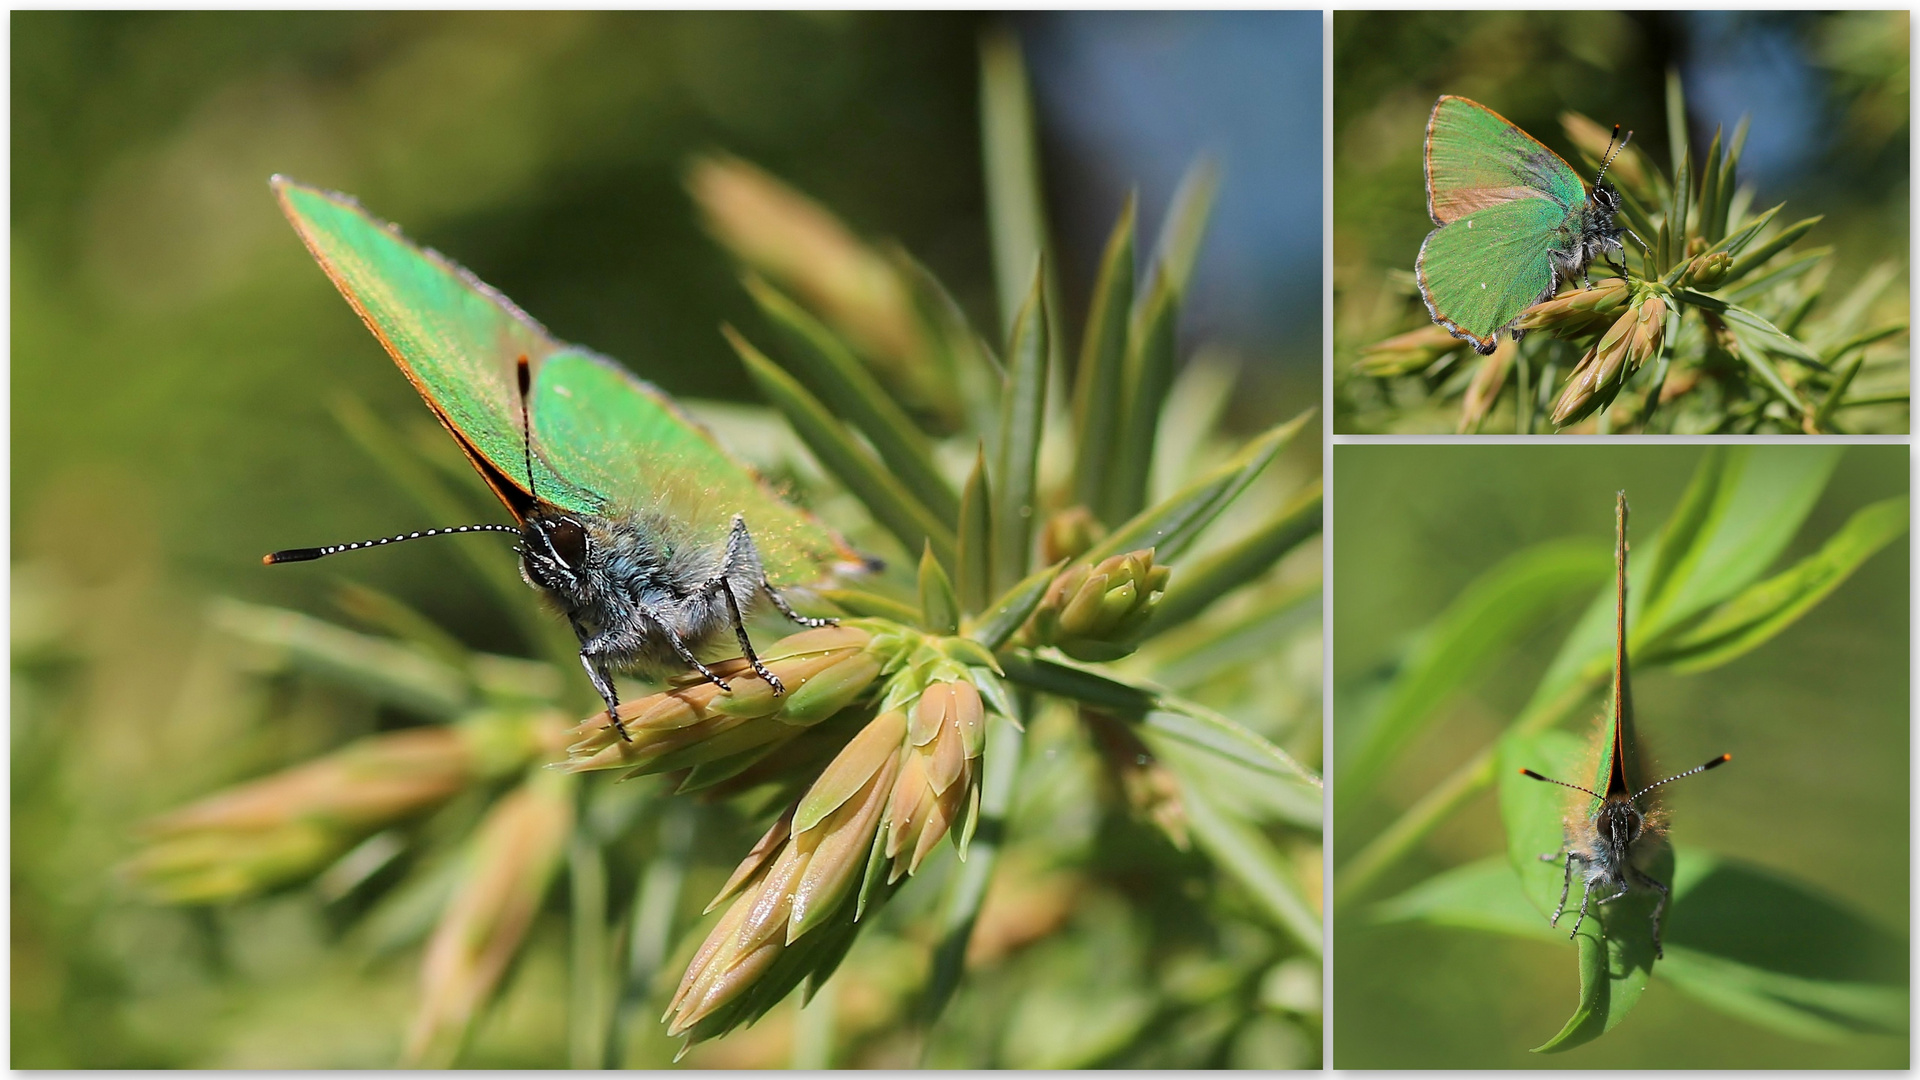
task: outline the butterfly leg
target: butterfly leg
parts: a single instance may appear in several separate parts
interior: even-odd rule
[[[719,572],[701,586],[701,593],[718,592],[724,600],[732,627],[743,654],[754,672],[778,695],[784,694],[784,685],[762,662],[755,651],[745,626],[742,609],[733,587],[734,580],[749,571],[765,588],[765,575],[759,569],[759,557],[743,517],[735,515],[732,522],[726,554]],[[776,594],[775,603],[789,615],[793,614]]]
[[[588,680],[593,683],[593,689],[607,704],[607,725],[620,734],[620,742],[634,742],[634,737],[626,733],[626,724],[620,723],[620,691],[614,685],[605,665],[599,661],[599,653],[593,646],[580,623],[574,623],[574,636],[580,637],[580,666],[588,670]]]
[[[1588,880],[1585,885],[1582,902],[1578,912],[1575,925],[1569,935],[1570,940],[1577,936],[1578,932],[1588,913],[1588,903],[1592,893],[1594,884],[1592,880]]]
[[[1670,888],[1664,883],[1636,869],[1631,869],[1630,874],[1640,883],[1655,890],[1660,894],[1651,917],[1652,941],[1657,959],[1664,959],[1661,938],[1661,924],[1662,916],[1670,898]]]
[[[781,614],[791,621],[810,628],[816,628],[838,625],[838,620],[833,618],[816,618],[800,615],[792,609],[784,598],[763,575],[760,584],[762,590]]]
[[[1563,888],[1557,907],[1550,921],[1550,926],[1557,926],[1558,919],[1563,916],[1569,894],[1571,875],[1574,864],[1580,857],[1577,853],[1569,851],[1565,856],[1565,864],[1563,874]],[[1556,855],[1541,855],[1542,861],[1551,861],[1560,857]]]
[[[652,622],[662,638],[664,638],[678,658],[707,681],[715,685],[725,692],[731,692],[730,684],[698,659],[673,626],[672,622],[656,607],[649,605],[640,605],[637,609],[638,614]]]

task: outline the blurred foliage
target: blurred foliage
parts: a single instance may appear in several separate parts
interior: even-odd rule
[[[1780,80],[1781,55],[1755,44],[1772,33],[1793,41],[1795,61],[1818,72],[1820,99],[1801,104],[1819,117],[1807,131],[1755,131],[1754,140],[1806,139],[1804,172],[1760,187],[1723,167],[1748,141],[1745,118],[1691,113],[1668,72],[1709,55],[1722,28],[1696,13],[1494,12],[1466,15],[1342,12],[1335,19],[1334,235],[1336,428],[1355,432],[1611,430],[1695,432],[1908,431],[1907,260],[1907,19],[1905,13],[1737,13],[1728,17],[1746,51],[1713,61],[1756,80]],[[1635,131],[1634,141],[1611,176],[1629,196],[1628,220],[1658,252],[1645,266],[1630,240],[1626,263],[1661,287],[1635,283],[1630,314],[1648,314],[1644,301],[1657,293],[1666,334],[1647,333],[1630,348],[1623,333],[1594,350],[1583,371],[1602,385],[1574,394],[1581,348],[1539,334],[1484,359],[1436,334],[1412,280],[1413,259],[1432,224],[1425,211],[1421,131],[1437,95],[1467,95],[1559,150],[1590,183],[1611,121]],[[1713,285],[1732,291],[1689,306],[1666,272],[1747,224],[1763,226],[1759,236],[1737,238],[1753,261],[1723,282],[1691,273],[1680,289]],[[1785,200],[1794,211],[1769,225],[1759,210]],[[1607,410],[1626,382],[1628,409]],[[1599,338],[1604,326],[1559,329]],[[1765,313],[1749,334],[1744,308]],[[1786,251],[1802,235],[1821,248]]]
[[[1205,184],[1189,185],[1133,285],[1132,213],[1124,215],[1102,277],[1113,320],[1065,327],[1028,274],[1010,334],[986,332],[915,258],[922,239],[881,247],[828,211],[913,167],[882,142],[865,177],[804,184],[820,204],[744,160],[652,147],[664,174],[691,187],[709,230],[749,274],[729,338],[771,409],[730,401],[693,404],[722,440],[890,564],[885,576],[824,595],[865,628],[904,619],[957,656],[997,655],[1025,730],[994,720],[977,772],[980,819],[967,860],[914,850],[917,879],[861,888],[857,938],[848,900],[699,1036],[687,1065],[1312,1067],[1319,1059],[1319,475],[1317,427],[1301,418],[1249,439],[1220,430],[1234,375],[1216,353],[1181,364],[1173,333],[1206,216]],[[664,1066],[683,1050],[656,1019],[709,926],[699,909],[732,873],[758,889],[779,836],[766,828],[814,776],[831,788],[866,719],[893,706],[866,700],[763,754],[620,784],[544,770],[593,701],[575,667],[502,654],[545,644],[532,593],[501,591],[502,543],[459,537],[414,559],[342,563],[380,587],[306,575],[352,627],[253,602],[205,600],[177,577],[164,521],[196,525],[207,551],[284,545],[296,519],[253,488],[259,514],[212,533],[189,515],[233,497],[219,469],[152,490],[98,464],[54,471],[19,532],[13,588],[15,1062],[45,1066],[385,1067],[397,1060],[497,1067]],[[493,272],[488,254],[517,233],[462,184],[430,176],[457,149],[375,121],[430,86],[463,72],[480,99],[438,98],[438,124],[499,132],[590,57],[646,47],[673,59],[657,67],[602,59],[665,108],[737,109],[739,130],[821,164],[838,151],[758,110],[830,36],[852,35],[877,56],[887,32],[928,45],[899,21],[840,16],[274,20],[42,20],[30,31],[163,54],[205,35],[224,40],[239,68],[275,34],[322,54],[276,99],[236,91],[203,151],[242,156],[249,176],[283,168],[352,189],[353,170],[301,166],[318,145],[369,171],[357,192],[461,258],[568,338],[607,348],[653,377],[646,348],[583,327],[586,311],[685,296],[569,263],[552,283],[581,275],[570,301]],[[368,463],[263,459],[230,388],[147,429],[216,432],[234,471],[263,470],[331,536],[388,530],[405,506],[498,513],[450,441],[423,417],[396,430],[356,399],[406,393],[383,361],[307,375]],[[372,357],[349,313],[263,229],[235,270],[230,289],[77,332],[75,297],[36,326],[37,341],[131,339],[184,354],[244,347],[229,308]],[[553,160],[488,162],[525,189],[565,201],[577,142],[536,114],[521,132]],[[676,388],[747,397],[717,334],[657,377]],[[272,209],[264,189],[225,194],[183,163],[204,226]],[[912,70],[912,50],[837,73],[843,94]],[[1020,176],[989,170],[989,206],[1034,196]],[[989,158],[1023,135],[989,104],[984,126]],[[680,37],[726,56],[723,73],[692,70]],[[275,99],[309,125],[289,132],[249,111]],[[1129,456],[1086,441],[1092,417],[1132,442]],[[694,337],[701,318],[677,307],[645,321]],[[950,374],[959,393],[915,394],[926,364]],[[913,111],[915,95],[872,90],[873,109]],[[987,70],[1018,71],[1017,50],[995,38]],[[150,226],[176,234],[192,223],[149,204]],[[645,251],[650,273],[687,275],[669,253]],[[636,86],[600,116],[634,123]],[[544,259],[579,245],[525,232]],[[556,25],[573,27],[546,54],[526,47]],[[833,821],[824,796],[799,805],[803,819]],[[918,133],[923,149],[945,153],[950,128]],[[50,397],[57,366],[42,361],[34,393]],[[574,228],[615,233],[595,209]],[[637,715],[681,691],[630,700]],[[295,380],[248,393],[303,394]],[[360,157],[354,138],[393,140]]]
[[[1903,923],[1908,903],[1903,830],[1860,824],[1896,822],[1907,804],[1906,749],[1906,562],[1897,556],[1909,522],[1904,448],[1770,447],[1448,448],[1418,462],[1374,448],[1342,448],[1337,472],[1342,515],[1335,645],[1338,849],[1334,860],[1339,1009],[1334,1064],[1344,1067],[1830,1067],[1904,1062],[1907,1048]],[[1570,978],[1567,930],[1546,928],[1561,873],[1537,858],[1557,841],[1564,798],[1518,774],[1520,765],[1578,778],[1589,713],[1603,708],[1611,661],[1613,602],[1606,512],[1621,487],[1635,505],[1629,624],[1637,729],[1661,776],[1730,750],[1729,768],[1666,790],[1679,873],[1654,982],[1628,1018],[1644,969],[1609,978],[1616,1008],[1565,1038],[1552,1058],[1528,1057],[1559,1027],[1589,980]],[[1645,933],[1645,907],[1621,915],[1629,932]],[[1463,944],[1447,938],[1460,928],[1483,932]]]

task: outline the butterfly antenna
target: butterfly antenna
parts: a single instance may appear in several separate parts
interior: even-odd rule
[[[523,424],[523,454],[527,483],[528,495],[538,501],[531,458],[531,430],[528,403],[530,388],[530,363],[528,357],[522,353],[517,362],[517,380],[520,408]]]
[[[1630,140],[1633,134],[1631,130],[1627,132],[1624,138],[1620,136],[1620,125],[1616,124],[1613,129],[1613,133],[1603,158],[1601,166],[1594,182],[1596,186],[1604,179],[1605,174]]]
[[[1723,754],[1701,765],[1652,784],[1634,794],[1632,798],[1636,800],[1648,792],[1662,785],[1715,768],[1730,761],[1731,755],[1723,752]]]
[[[1536,780],[1554,784],[1583,792],[1597,799],[1604,799],[1604,797],[1584,787],[1546,777],[1530,769],[1523,768],[1519,770],[1523,775]]]
[[[519,535],[521,531],[518,527],[498,524],[476,524],[456,527],[423,530],[379,539],[318,547],[289,549],[273,552],[263,557],[262,561],[264,565],[309,561],[336,554],[441,535],[482,532],[503,532]]]

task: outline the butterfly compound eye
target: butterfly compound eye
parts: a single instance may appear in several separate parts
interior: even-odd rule
[[[547,524],[545,532],[554,552],[569,568],[577,569],[583,566],[586,560],[587,537],[584,528],[576,521],[570,518],[562,518]]]

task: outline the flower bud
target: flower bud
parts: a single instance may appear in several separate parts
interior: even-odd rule
[[[722,1030],[737,1021],[715,1015],[736,1001],[778,962],[786,947],[829,922],[853,921],[848,906],[863,887],[881,888],[874,875],[884,859],[892,861],[885,884],[916,872],[931,849],[950,832],[961,847],[977,814],[987,703],[971,678],[985,677],[950,659],[929,659],[930,682],[913,665],[894,674],[885,699],[901,703],[884,709],[845,745],[794,805],[751,850],[707,909],[732,901],[690,962],[667,1010],[668,1035],[685,1034],[709,1018]]]
[[[473,836],[463,872],[427,944],[421,971],[422,1000],[409,1030],[403,1061],[413,1067],[445,1067],[451,1064],[475,1015],[492,993],[523,940],[563,854],[574,821],[571,783],[555,774],[537,772],[519,788],[496,802]]]
[[[1430,325],[1377,342],[1360,349],[1360,357],[1354,366],[1355,373],[1376,377],[1395,377],[1423,372],[1441,357],[1464,346],[1464,342],[1437,325]]]
[[[458,725],[423,727],[367,737],[306,764],[221,792],[159,818],[148,825],[149,843],[125,868],[137,882],[160,898],[172,902],[211,902],[248,894],[311,876],[368,834],[441,803],[478,780],[506,774],[556,749],[562,725],[551,714],[484,713]]]
[[[1563,293],[1533,306],[1524,311],[1515,327],[1520,330],[1545,329],[1562,338],[1578,336],[1606,324],[1609,316],[1627,302],[1629,291],[1625,281],[1619,278],[1607,278],[1589,288]]]
[[[1028,645],[1053,645],[1078,660],[1099,661],[1116,659],[1131,652],[1159,594],[1166,589],[1170,568],[1153,564],[1153,549],[1149,548],[1107,558],[1098,564],[1073,566],[1056,577],[1022,631]]]
[[[1718,285],[1726,276],[1732,265],[1732,255],[1724,250],[1695,256],[1679,278],[1679,284],[1695,288],[1710,289]]]
[[[1458,431],[1463,434],[1473,431],[1497,401],[1518,351],[1518,345],[1510,339],[1503,339],[1493,353],[1482,357],[1464,397]]]
[[[729,684],[727,691],[703,679],[618,706],[626,739],[607,720],[603,711],[573,728],[568,760],[555,766],[566,773],[625,768],[631,775],[669,771],[736,754],[783,739],[835,713],[864,694],[881,672],[882,660],[870,647],[873,636],[862,626],[844,625],[802,631],[778,642],[762,656],[763,664],[783,683],[785,693],[776,695],[742,657],[708,666]]]
[[[1655,296],[1647,299],[1637,310],[1636,319],[1627,344],[1628,363],[1627,374],[1631,375],[1658,353],[1664,334],[1667,305],[1662,298]]]

